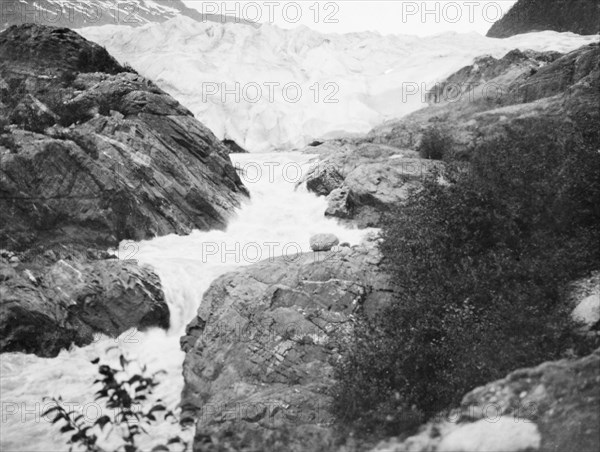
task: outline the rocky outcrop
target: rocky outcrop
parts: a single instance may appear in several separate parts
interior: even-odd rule
[[[417,149],[424,132],[432,127],[443,127],[447,132],[447,153],[468,155],[481,137],[492,136],[503,133],[507,127],[524,119],[534,119],[539,122],[556,121],[584,130],[592,130],[600,118],[597,107],[600,101],[599,89],[600,83],[600,45],[592,44],[560,57],[555,53],[545,53],[512,51],[499,60],[488,57],[477,59],[473,65],[462,69],[440,84],[430,97],[430,105],[399,120],[390,121],[372,130],[366,138],[370,141],[404,149]]]
[[[141,267],[134,261],[122,261],[103,253],[63,246],[56,246],[52,248],[30,250],[25,253],[14,253],[0,249],[0,352],[17,352],[34,353],[43,357],[56,356],[61,350],[72,345],[82,346],[91,343],[98,333],[116,337],[132,327],[143,329],[150,327],[169,328],[169,313],[158,277],[148,267]]]
[[[314,234],[310,239],[310,244],[311,250],[315,252],[326,251],[330,251],[339,244],[339,239],[333,234]]]
[[[523,126],[527,122],[535,122],[541,130],[548,123],[560,123],[567,133],[600,144],[600,134],[594,131],[600,118],[597,107],[600,103],[600,45],[592,44],[565,55],[554,52],[512,51],[499,60],[488,56],[477,58],[473,65],[465,67],[437,85],[428,95],[430,105],[398,120],[389,121],[374,129],[364,138],[330,140],[305,148],[305,152],[319,155],[319,159],[313,170],[303,179],[309,191],[329,198],[325,215],[348,221],[361,227],[378,227],[391,207],[404,201],[410,191],[418,188],[422,179],[441,163],[421,158],[418,151],[425,134],[435,131],[443,148],[439,151],[453,160],[468,159],[481,140],[502,135],[514,127],[535,132],[538,127]]]
[[[334,140],[306,150],[310,153],[319,152],[322,157],[301,182],[306,184],[308,190],[320,195],[327,196],[328,206],[325,215],[355,224],[361,227],[379,227],[384,215],[393,206],[405,200],[411,190],[418,187],[420,180],[438,164],[432,161],[419,158],[415,152],[401,150],[387,145],[348,140]]]
[[[459,408],[430,422],[416,435],[402,441],[394,439],[382,443],[372,452],[431,452],[472,452],[500,450],[510,452],[535,450],[544,451],[597,451],[600,447],[599,427],[600,421],[600,349],[589,356],[579,359],[569,359],[545,363],[533,368],[521,369],[511,373],[505,378],[476,389],[466,395]]]
[[[171,233],[188,233],[193,229],[224,228],[228,217],[247,193],[229,160],[226,149],[207,128],[194,119],[191,113],[149,81],[120,67],[103,49],[69,30],[28,25],[20,27],[12,27],[0,35],[0,76],[8,88],[2,93],[8,121],[14,125],[5,130],[3,141],[11,144],[1,148],[0,205],[5,212],[0,223],[0,239],[10,248],[26,245],[36,241],[76,241],[90,245],[113,246],[122,239],[130,238],[138,240]]]
[[[234,450],[278,450],[301,451],[332,450],[332,433],[329,389],[333,381],[333,363],[338,359],[340,346],[351,333],[354,315],[362,309],[372,313],[387,303],[392,295],[389,282],[379,269],[381,257],[373,241],[360,246],[337,248],[329,252],[287,256],[256,264],[217,279],[205,294],[197,316],[188,326],[186,335],[182,339],[182,347],[186,354],[184,365],[185,386],[182,398],[183,413],[196,420],[196,448],[204,450],[219,450],[226,445]]]
[[[548,30],[563,32],[571,32],[583,35],[591,35],[600,33],[600,3],[596,0],[519,0],[500,20],[495,23],[487,33],[487,37],[498,38],[504,38],[518,34]]]
[[[169,315],[158,279],[153,272],[130,261],[111,259],[102,250],[115,247],[124,239],[139,240],[172,233],[185,234],[195,229],[225,228],[227,220],[247,194],[230,161],[227,148],[185,108],[151,82],[117,63],[105,50],[68,29],[25,25],[0,32],[0,248],[19,255],[18,262],[2,262],[2,297],[0,327],[3,334],[0,351],[22,351],[47,356],[55,355],[61,348],[89,343],[93,332],[116,335],[131,327],[169,326]],[[56,248],[62,250],[62,257],[53,251],[40,261],[39,256]]]
[[[329,163],[326,159],[318,165],[308,176],[306,180],[306,185],[308,190],[320,196],[327,196],[334,190],[339,188],[343,183],[344,177],[336,167],[335,167],[333,162]]]

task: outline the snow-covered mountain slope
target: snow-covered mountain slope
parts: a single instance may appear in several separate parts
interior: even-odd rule
[[[251,151],[299,147],[317,138],[366,132],[385,120],[401,116],[422,106],[424,92],[433,88],[435,83],[473,61],[475,57],[487,54],[499,58],[514,48],[568,52],[598,38],[567,33],[543,32],[516,36],[508,39],[490,39],[477,34],[448,33],[425,38],[401,35],[383,36],[377,33],[323,34],[301,27],[288,31],[266,24],[256,27],[239,24],[199,22],[180,16],[161,24],[152,24],[137,28],[110,26],[81,29],[84,36],[103,45],[122,62],[128,62],[143,75],[152,79],[186,106],[221,138],[230,138]]]
[[[136,27],[151,23],[161,23],[178,16],[182,15],[199,22],[225,22],[232,21],[233,17],[209,14],[203,15],[195,9],[189,8],[180,0],[129,0],[125,1],[105,0],[3,0],[0,9],[0,29],[24,23],[32,23],[73,28],[79,28],[89,26],[99,26],[109,24]]]

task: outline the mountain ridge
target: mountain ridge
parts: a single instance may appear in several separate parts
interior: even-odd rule
[[[209,14],[203,14],[196,10],[187,6],[180,0],[130,0],[120,3],[109,0],[89,0],[85,2],[76,0],[3,0],[0,10],[0,29],[27,23],[35,23],[39,25],[57,26],[75,29],[92,26],[113,25],[121,25],[137,27],[152,23],[161,23],[180,15],[187,17],[198,22],[236,23],[253,24],[248,21],[225,15]]]

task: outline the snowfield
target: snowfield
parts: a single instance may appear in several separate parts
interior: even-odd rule
[[[472,63],[474,58],[487,54],[500,58],[512,49],[567,52],[597,40],[599,36],[581,36],[570,33],[545,32],[525,34],[506,39],[490,39],[475,33],[464,34],[446,33],[425,38],[405,35],[381,35],[377,33],[323,34],[302,26],[288,31],[267,23],[258,27],[233,23],[197,22],[182,15],[160,24],[150,24],[137,28],[109,25],[78,30],[86,37],[103,45],[120,61],[129,63],[144,76],[153,80],[187,107],[220,138],[230,138],[252,152],[299,148],[316,139],[365,133],[378,124],[414,111],[423,105],[423,95],[439,81],[464,66]]]

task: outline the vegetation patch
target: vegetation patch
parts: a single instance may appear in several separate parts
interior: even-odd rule
[[[429,126],[423,133],[420,144],[418,145],[417,150],[421,158],[435,160],[441,160],[448,154],[452,147],[452,135],[440,124],[434,124]]]
[[[544,122],[529,119],[513,125],[503,133],[479,143],[469,162],[448,162],[444,169],[427,177],[421,190],[413,192],[406,204],[398,208],[386,220],[382,248],[388,268],[395,281],[399,294],[392,306],[372,318],[361,318],[357,323],[355,336],[338,365],[333,409],[341,426],[362,437],[407,433],[428,417],[458,404],[465,393],[478,385],[503,377],[512,370],[567,356],[588,352],[596,344],[577,335],[564,300],[568,283],[600,267],[600,156],[597,142],[590,142],[573,125]]]

